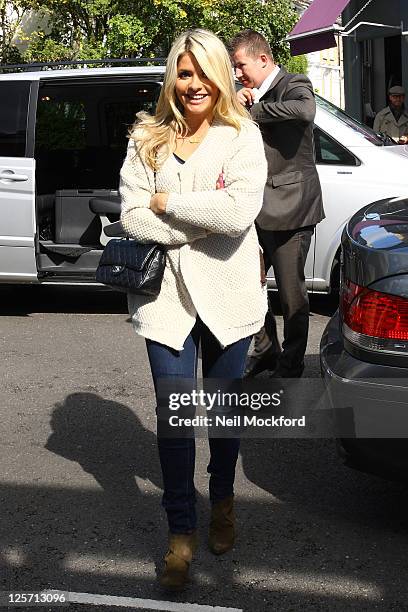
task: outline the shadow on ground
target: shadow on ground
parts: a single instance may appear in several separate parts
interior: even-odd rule
[[[12,316],[16,315],[25,316],[36,313],[72,313],[95,314],[124,314],[128,312],[126,294],[113,291],[103,287],[63,286],[10,285],[0,287],[0,315]]]
[[[88,393],[70,394],[53,412],[46,449],[52,454],[76,462],[99,483],[100,489],[75,488],[69,481],[66,486],[0,485],[2,520],[0,528],[1,590],[54,588],[71,591],[190,602],[240,608],[246,611],[401,610],[406,608],[406,553],[408,542],[406,523],[407,490],[402,486],[348,470],[341,465],[331,440],[247,440],[242,442],[241,459],[246,481],[245,490],[237,490],[237,511],[239,518],[239,539],[234,552],[215,559],[205,547],[208,501],[198,496],[201,545],[194,567],[192,584],[183,595],[163,595],[155,582],[154,567],[160,567],[166,540],[166,524],[160,508],[160,476],[154,435],[143,427],[139,419],[126,405]],[[135,477],[154,484],[145,490],[136,484]],[[207,480],[202,469],[198,476],[201,484]],[[91,607],[106,612],[109,607]]]
[[[0,286],[0,315],[18,315],[22,316],[34,313],[85,313],[117,314],[127,313],[127,301],[126,294],[110,290],[103,287],[90,286],[86,287],[80,286],[22,285]],[[339,305],[337,295],[330,296],[319,294],[309,294],[311,314],[320,314],[326,316],[332,316]],[[282,315],[277,291],[270,291],[274,314]]]

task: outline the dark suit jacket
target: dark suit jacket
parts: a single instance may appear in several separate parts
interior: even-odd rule
[[[258,124],[262,133],[268,165],[268,176],[265,190],[263,207],[256,221],[262,229],[279,231],[293,229],[316,224],[324,218],[321,189],[314,158],[313,123],[316,110],[315,99],[311,82],[305,75],[289,73],[282,67],[271,87],[251,109],[251,116]]]

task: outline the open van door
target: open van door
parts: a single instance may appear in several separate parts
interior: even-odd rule
[[[35,162],[27,145],[28,139],[27,135],[29,122],[30,92],[33,82],[21,79],[9,80],[5,76],[0,79],[0,282],[38,282],[35,253],[35,235],[36,231],[35,212]]]

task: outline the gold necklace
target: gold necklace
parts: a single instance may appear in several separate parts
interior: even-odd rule
[[[186,136],[185,137],[179,136],[177,138],[178,140],[182,140],[182,144],[184,144],[186,140],[187,141],[192,144],[197,144],[201,143],[203,138],[193,137],[195,136],[190,137]]]
[[[177,140],[182,140],[182,144],[184,144],[186,140],[191,144],[197,144],[201,143],[203,139],[206,135],[208,131],[209,128],[205,131],[205,133],[202,137],[198,137],[194,135],[190,136],[177,136]],[[211,123],[210,125],[209,127],[211,127]]]

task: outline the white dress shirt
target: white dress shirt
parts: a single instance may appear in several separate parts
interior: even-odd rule
[[[280,71],[280,66],[276,65],[273,71],[264,80],[259,88],[252,88],[255,95],[254,103],[257,103],[270,87]]]

